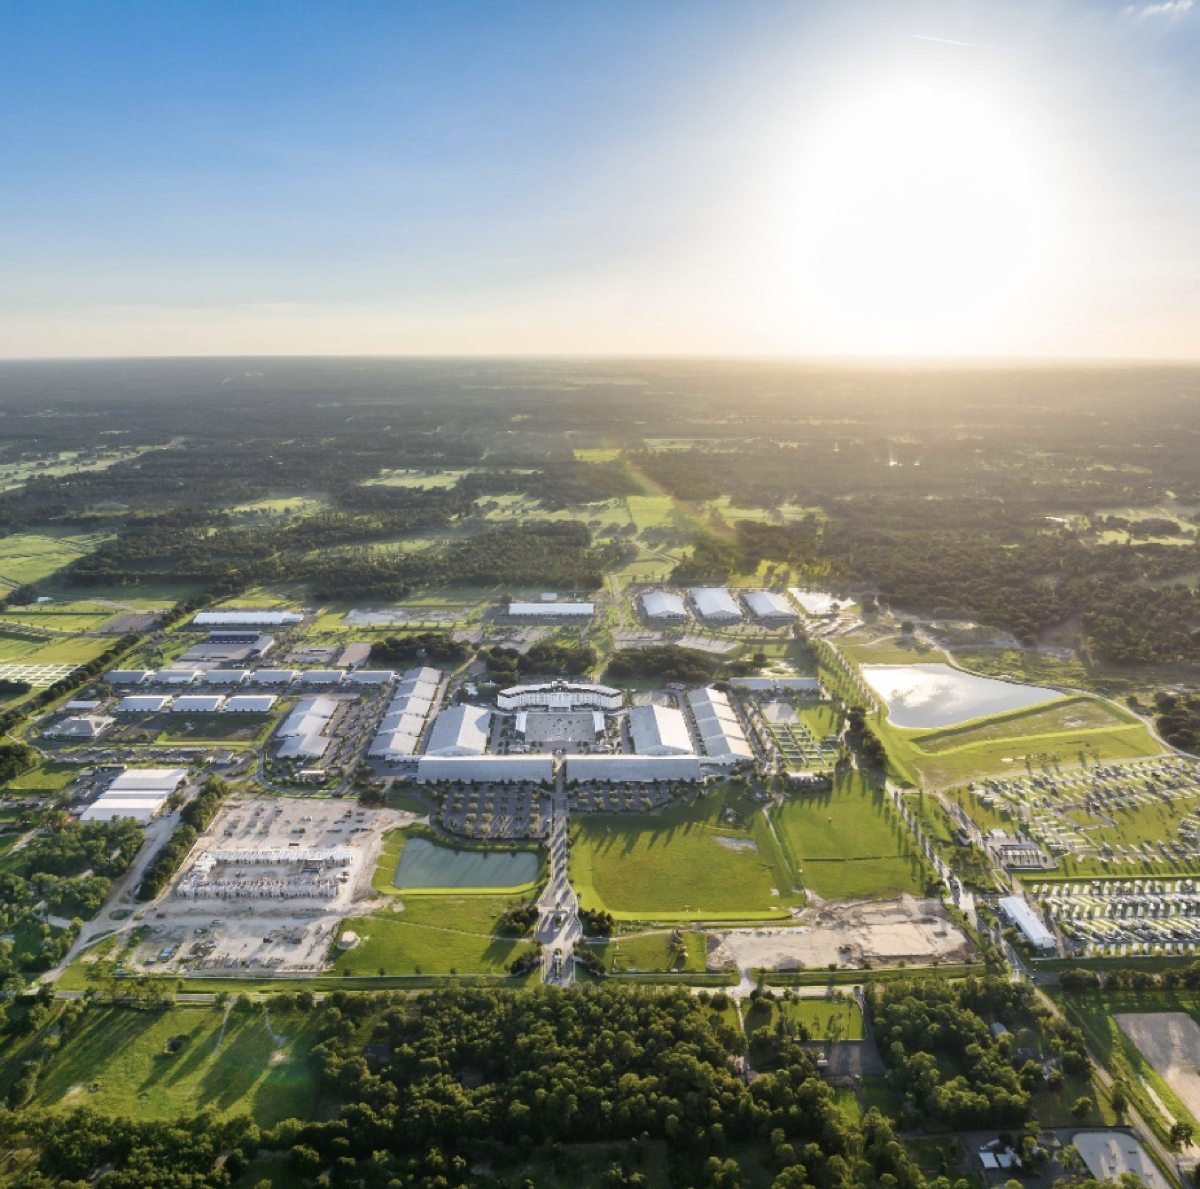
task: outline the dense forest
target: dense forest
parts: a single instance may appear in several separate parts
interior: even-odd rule
[[[115,1120],[85,1108],[51,1114],[28,1109],[0,1116],[0,1146],[32,1148],[37,1166],[19,1181],[25,1189],[93,1179],[103,1189],[223,1189],[263,1152],[285,1152],[296,1184],[317,1186],[386,1185],[421,1189],[523,1189],[532,1182],[502,1172],[538,1152],[567,1172],[574,1144],[607,1144],[608,1166],[596,1189],[662,1184],[646,1177],[654,1153],[665,1155],[665,1172],[673,1185],[738,1189],[767,1174],[774,1189],[961,1189],[967,1182],[923,1175],[885,1118],[872,1109],[857,1123],[838,1109],[832,1089],[818,1076],[811,1053],[785,1034],[772,1038],[772,1068],[748,1083],[737,1073],[746,1038],[722,1013],[724,996],[693,995],[686,988],[634,989],[606,985],[572,991],[448,989],[425,995],[333,993],[319,1006],[306,994],[282,997],[315,1013],[322,1075],[330,1101],[342,1103],[335,1117],[260,1128],[244,1118],[219,1120],[214,1113],[166,1124]],[[1003,1046],[992,1042],[981,1015],[1030,1013],[1026,989],[998,980],[971,980],[957,993],[946,983],[896,985],[878,1003],[881,1030],[898,1039],[920,1028],[934,1029],[910,1047],[925,1060],[897,1070],[907,1083],[945,1114],[969,1108],[973,1125],[1001,1127],[1024,1120],[1029,1097]],[[50,1003],[35,1005],[38,1025],[68,1036],[88,1007],[80,1001],[56,1020]],[[961,1077],[939,1088],[931,1070],[942,1059],[979,1072],[985,1081],[966,1088]]]
[[[675,573],[680,581],[718,580],[767,560],[847,591],[870,592],[912,614],[971,619],[1009,630],[1025,643],[1070,624],[1096,659],[1119,664],[1200,663],[1200,614],[1193,580],[1200,563],[1194,515],[1200,501],[1194,404],[1200,377],[1190,368],[869,370],[779,363],[451,361],[196,361],[6,364],[0,368],[0,462],[29,464],[28,482],[0,494],[0,532],[43,527],[104,528],[113,538],[72,565],[68,576],[92,587],[178,578],[224,594],[280,577],[308,582],[315,598],[394,599],[428,585],[464,584],[592,590],[630,555],[626,535],[585,520],[488,519],[497,499],[532,499],[545,515],[640,491],[667,491],[696,515],[653,531],[690,545]],[[319,496],[320,506],[297,516],[245,520],[230,508],[282,491]],[[78,450],[81,465],[97,455],[99,441],[128,455],[104,468],[51,476],[36,470],[60,451]],[[394,468],[454,469],[449,482],[394,486],[378,480]],[[727,522],[706,503],[718,497],[784,517]],[[580,448],[605,450],[602,457],[576,456]],[[417,536],[421,548],[395,547]]]

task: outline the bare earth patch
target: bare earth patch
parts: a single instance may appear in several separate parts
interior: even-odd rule
[[[751,839],[741,839],[723,836],[715,836],[715,841],[725,849],[736,852],[742,852],[746,851],[757,852],[758,848],[757,843]],[[778,895],[777,891],[772,894]]]
[[[1171,1088],[1194,1118],[1200,1116],[1200,1027],[1188,1014],[1180,1012],[1118,1013],[1115,1018],[1119,1026]]]
[[[737,968],[744,971],[760,968],[784,970],[836,966],[858,966],[865,962],[893,964],[903,960],[910,963],[959,962],[969,958],[970,941],[949,918],[940,901],[903,896],[894,901],[827,904],[804,911],[797,926],[788,927],[732,930],[717,934],[718,944],[709,956],[709,969]]]

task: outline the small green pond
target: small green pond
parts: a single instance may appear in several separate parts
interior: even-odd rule
[[[392,883],[396,888],[508,888],[534,883],[538,875],[538,856],[533,850],[520,850],[512,853],[500,851],[459,850],[414,837],[405,843]]]

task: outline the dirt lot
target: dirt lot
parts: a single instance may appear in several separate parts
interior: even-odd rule
[[[969,942],[959,928],[951,922],[939,900],[905,896],[893,901],[829,905],[808,909],[800,917],[796,927],[733,930],[715,935],[719,944],[709,953],[709,967],[716,970],[733,966],[743,971],[760,968],[781,969],[827,968],[831,963],[841,967],[860,967],[865,960],[875,964],[894,964],[902,960],[912,963],[955,962],[967,959]]]
[[[1120,1013],[1114,1015],[1118,1025],[1167,1083],[1194,1118],[1200,1117],[1200,1027],[1188,1014],[1180,1012]]]
[[[261,798],[241,798],[224,807],[181,868],[181,874],[145,914],[150,935],[135,949],[130,966],[161,972],[226,973],[309,972],[321,970],[339,923],[359,903],[375,896],[370,882],[385,830],[416,819],[410,814],[362,809],[355,802],[328,798]],[[206,880],[197,873],[205,855],[244,856],[243,860],[215,863],[209,878],[215,886],[236,891],[193,898],[180,892]],[[304,874],[315,851],[350,852],[350,860],[320,872],[323,883],[306,885]],[[264,853],[288,856],[282,861],[257,862]],[[270,886],[286,888],[285,894],[270,895],[257,889]]]

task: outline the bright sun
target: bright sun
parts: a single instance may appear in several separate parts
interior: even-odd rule
[[[880,85],[815,117],[776,177],[770,216],[758,225],[765,234],[762,282],[776,332],[790,330],[799,340],[829,344],[826,349],[900,354],[970,350],[997,339],[997,319],[1013,318],[1026,323],[1043,283],[1053,270],[1058,231],[1052,167],[1034,124],[984,87],[905,78]]]

